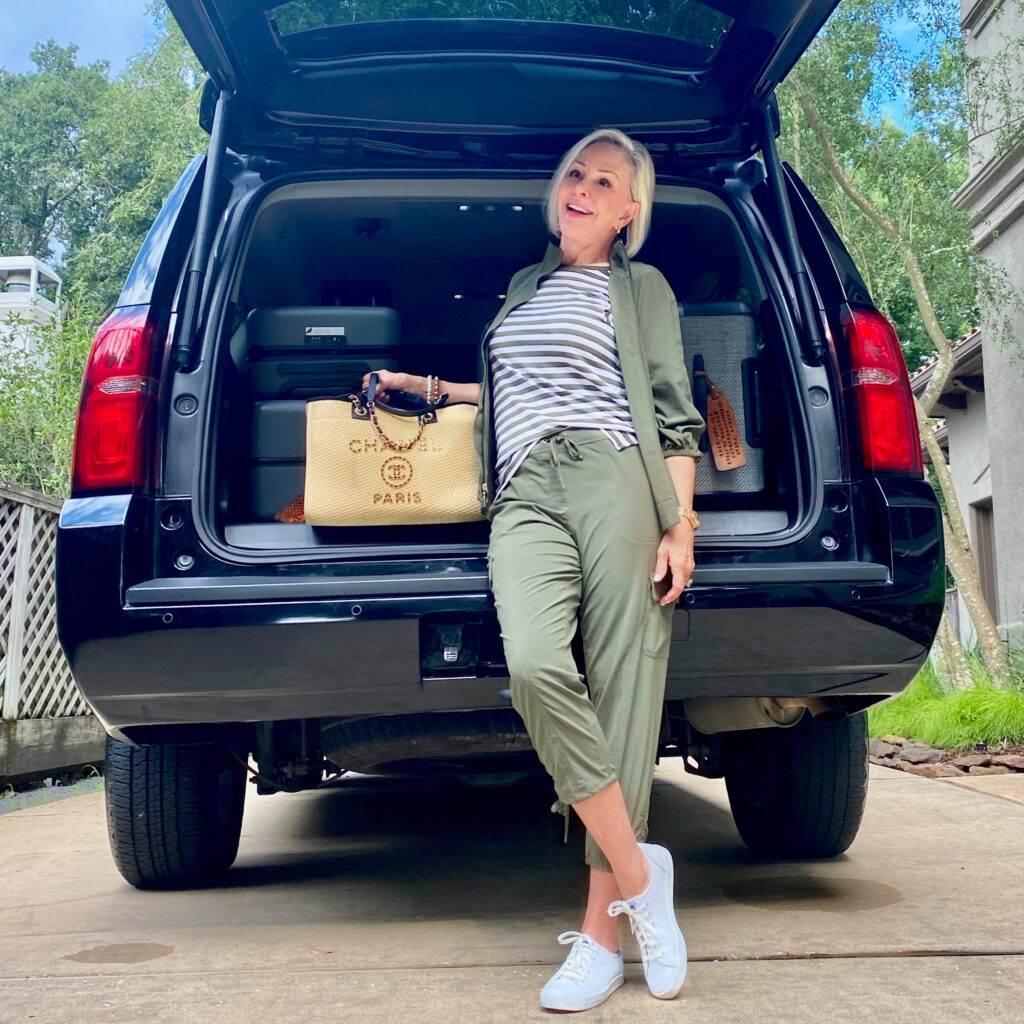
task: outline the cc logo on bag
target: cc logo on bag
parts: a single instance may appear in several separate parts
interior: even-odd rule
[[[397,489],[404,487],[411,481],[413,470],[412,464],[406,458],[395,456],[386,460],[381,467],[381,474],[384,481],[388,486]]]

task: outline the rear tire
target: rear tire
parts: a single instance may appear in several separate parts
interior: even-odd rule
[[[108,737],[105,773],[107,821],[112,854],[117,868],[127,881],[140,889],[176,888],[206,885],[222,876],[234,861],[240,836],[245,786],[245,768],[225,747],[209,745],[153,745],[139,748]]]
[[[734,821],[745,844],[755,853],[772,858],[794,859],[834,857],[848,849],[858,832],[866,800],[868,757],[867,717],[864,713],[828,722],[817,722],[807,713],[795,727],[759,729],[727,734],[725,776]]]

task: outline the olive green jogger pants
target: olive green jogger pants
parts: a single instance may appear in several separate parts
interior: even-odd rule
[[[537,753],[553,779],[559,801],[567,805],[579,803],[618,779],[637,840],[646,839],[651,786],[661,722],[673,606],[660,607],[651,583],[661,531],[638,447],[618,451],[600,431],[571,429],[539,441],[492,508],[489,559],[491,581],[510,677],[513,704],[523,719]],[[588,833],[586,844],[586,864],[609,872],[609,863]],[[580,675],[570,647],[579,624],[587,682]]]

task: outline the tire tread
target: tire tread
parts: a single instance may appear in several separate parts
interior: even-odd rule
[[[792,859],[833,857],[845,851],[855,838],[862,819],[867,787],[867,738],[866,715],[860,714],[830,722],[818,723],[808,716],[791,728],[730,734],[725,775],[734,820],[744,842],[755,852],[768,857]],[[753,788],[760,789],[760,800],[750,795]]]
[[[240,833],[245,781],[245,767],[234,762],[223,747],[190,745],[153,745],[139,748],[108,737],[106,759],[106,803],[109,838],[114,861],[123,877],[137,888],[175,888],[206,884],[220,877],[235,859]]]

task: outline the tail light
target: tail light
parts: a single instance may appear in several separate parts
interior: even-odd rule
[[[885,473],[924,476],[920,437],[913,395],[899,342],[892,325],[881,313],[871,308],[845,307],[841,314],[846,346],[842,380],[844,395],[858,435],[861,467],[866,474]]]
[[[150,443],[151,427],[158,388],[153,369],[157,358],[154,328],[147,308],[116,311],[100,327],[95,337],[85,372],[75,436],[72,476],[72,494],[144,488],[148,483],[151,462]]]

